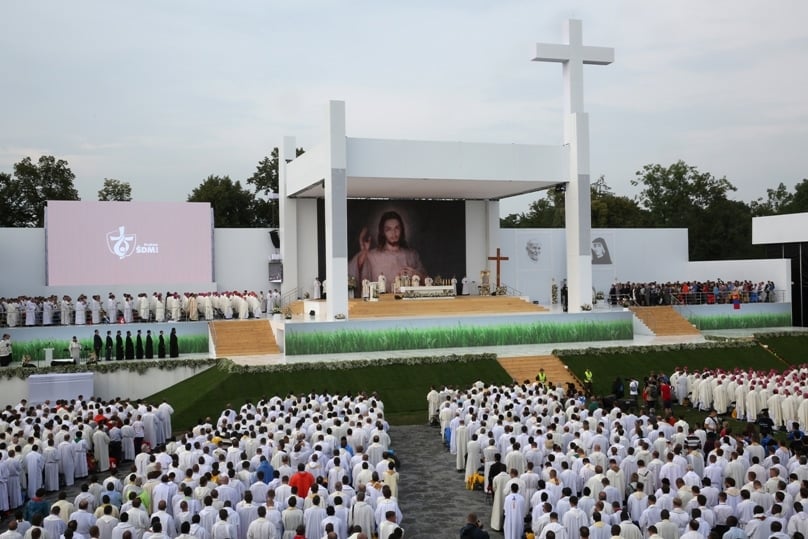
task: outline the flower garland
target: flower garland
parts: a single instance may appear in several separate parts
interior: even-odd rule
[[[293,372],[314,369],[331,371],[346,370],[370,367],[377,367],[395,365],[404,365],[409,366],[433,364],[467,363],[485,360],[495,361],[497,358],[496,354],[489,353],[485,354],[474,354],[401,358],[371,359],[366,360],[323,362],[306,362],[256,366],[240,365],[228,360],[221,360],[218,364],[218,368],[228,373],[268,373]]]
[[[97,362],[80,365],[71,364],[58,366],[48,366],[41,368],[34,368],[36,363],[28,367],[19,366],[1,370],[0,374],[7,379],[15,378],[26,379],[32,374],[51,373],[67,373],[92,372],[104,374],[120,371],[135,373],[141,375],[146,373],[149,369],[156,368],[162,370],[171,370],[188,367],[194,369],[215,365],[219,360],[211,358],[201,358],[199,359],[169,359],[113,362]]]

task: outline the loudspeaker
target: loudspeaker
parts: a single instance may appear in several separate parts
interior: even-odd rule
[[[275,248],[280,248],[280,239],[278,230],[274,229],[269,232],[271,240],[272,243]]]

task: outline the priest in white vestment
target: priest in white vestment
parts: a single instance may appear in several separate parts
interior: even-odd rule
[[[504,521],[503,534],[505,539],[521,539],[524,531],[525,505],[525,499],[519,492],[519,487],[515,484],[511,484],[511,493],[506,496],[504,502]]]

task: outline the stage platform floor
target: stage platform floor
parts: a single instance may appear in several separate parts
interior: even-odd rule
[[[349,299],[349,319],[362,319],[425,316],[447,316],[477,314],[550,313],[551,309],[541,305],[532,303],[521,297],[515,296],[457,296],[448,298],[432,299],[395,299],[394,294],[382,294],[377,301],[365,301],[361,299]],[[292,314],[303,316],[303,300],[292,303]]]

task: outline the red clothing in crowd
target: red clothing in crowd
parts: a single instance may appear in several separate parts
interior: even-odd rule
[[[290,487],[297,487],[297,495],[305,499],[310,488],[316,481],[315,477],[310,473],[306,471],[297,471],[289,480]]]

